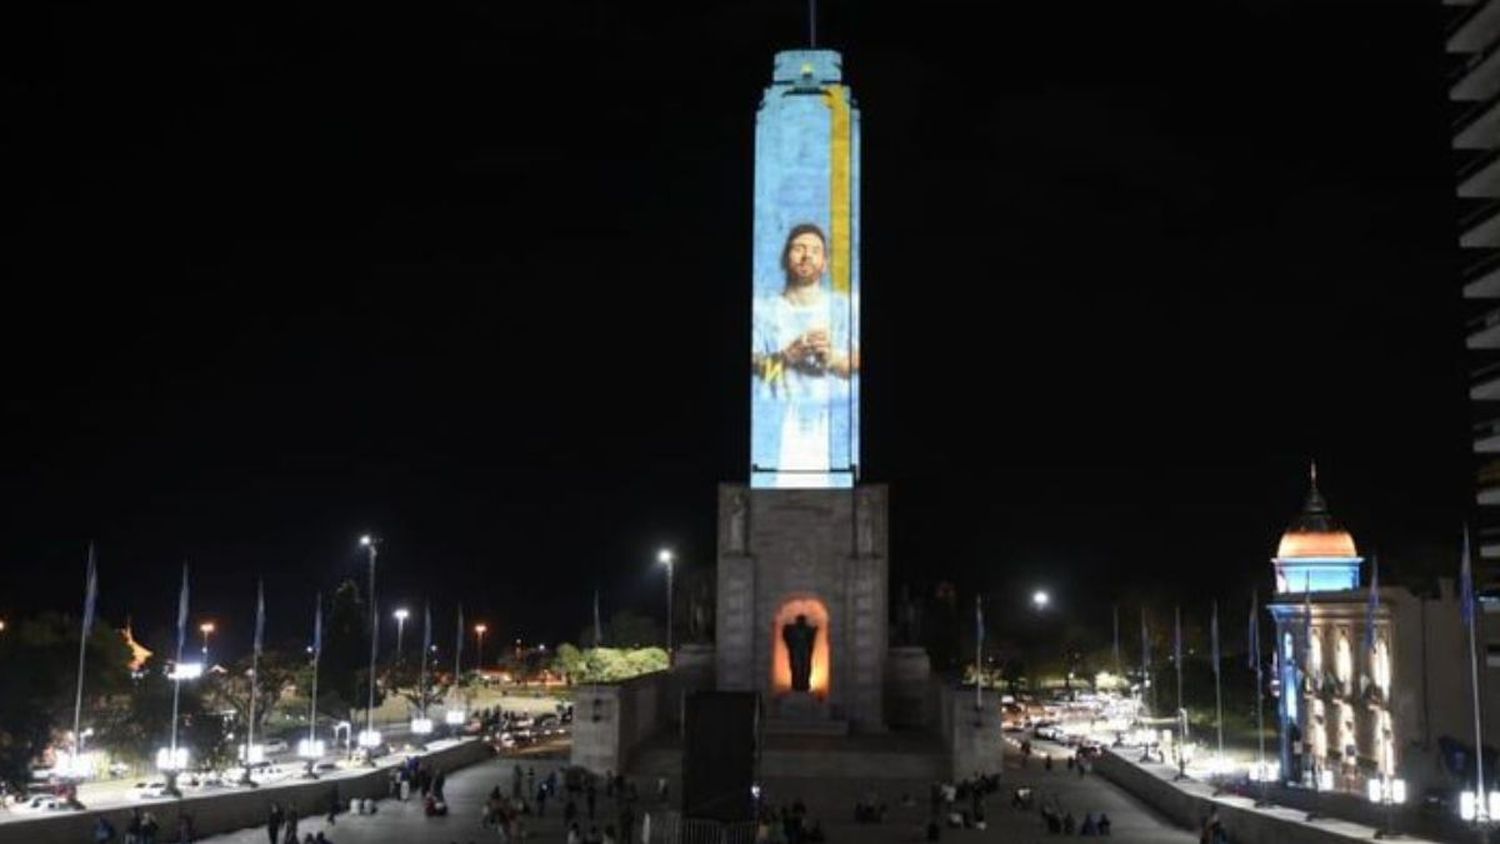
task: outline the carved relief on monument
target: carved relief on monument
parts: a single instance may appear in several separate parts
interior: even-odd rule
[[[874,491],[869,489],[858,489],[855,499],[855,546],[857,555],[863,557],[875,556],[877,552],[875,523],[878,500]]]
[[[830,670],[829,625],[827,608],[822,601],[815,598],[795,598],[784,602],[776,613],[772,626],[772,695],[804,690],[819,699],[826,699],[829,689]]]
[[[748,518],[749,504],[747,492],[743,489],[737,488],[729,491],[725,505],[726,518],[724,546],[726,553],[737,554],[747,554]]]

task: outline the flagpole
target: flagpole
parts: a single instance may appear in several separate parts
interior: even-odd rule
[[[250,764],[254,761],[252,757],[258,684],[258,661],[262,645],[261,637],[264,620],[264,603],[263,580],[258,580],[256,617],[252,655],[252,664],[249,694],[247,736],[245,754],[244,781],[251,784]]]
[[[1475,755],[1476,763],[1476,812],[1475,819],[1477,823],[1486,823],[1490,820],[1487,802],[1487,795],[1483,770],[1482,717],[1477,662],[1476,632],[1477,620],[1475,616],[1474,595],[1472,582],[1471,553],[1468,529],[1465,525],[1463,545],[1461,610],[1468,629],[1476,751]]]
[[[1177,708],[1180,718],[1183,711],[1183,680],[1182,657],[1181,624],[1180,604],[1174,608],[1174,659],[1176,670],[1177,690]],[[1184,719],[1182,739],[1186,739],[1186,723]]]
[[[312,659],[312,675],[309,720],[309,745],[316,741],[316,725],[317,711],[316,704],[318,696],[317,690],[321,645],[321,592],[315,594],[315,632]]]
[[[1252,593],[1252,604],[1250,630],[1251,639],[1250,650],[1254,663],[1256,679],[1255,695],[1258,745],[1258,774],[1261,784],[1261,797],[1257,805],[1270,805],[1266,796],[1267,780],[1264,762],[1265,756],[1265,741],[1263,717],[1263,702],[1264,690],[1262,662],[1259,645],[1258,602],[1258,590]]]
[[[81,710],[87,640],[90,635],[97,596],[97,574],[93,542],[88,545],[85,604],[80,636],[73,730],[74,743],[73,754],[74,771],[69,773],[76,773],[82,747],[81,730]]]
[[[1223,734],[1221,678],[1219,651],[1217,602],[1214,598],[1212,612],[1212,643],[1215,683],[1216,711],[1216,724],[1218,753],[1221,763],[1223,758]]]
[[[188,566],[184,562],[182,585],[179,598],[178,635],[175,656],[171,734],[170,740],[168,778],[169,790],[176,793],[176,782],[178,758],[178,724],[180,704],[181,670],[182,651],[184,647],[185,629],[188,606]]]
[[[976,671],[975,678],[976,698],[975,707],[976,711],[982,711],[982,653],[984,636],[981,597],[976,594]]]

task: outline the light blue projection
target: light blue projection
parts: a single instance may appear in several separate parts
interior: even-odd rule
[[[831,50],[780,51],[757,116],[754,212],[751,420],[751,487],[808,488],[851,487],[856,479],[859,455],[859,114],[848,88],[841,83],[841,57]]]

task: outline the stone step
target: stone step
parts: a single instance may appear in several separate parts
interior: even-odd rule
[[[815,719],[770,717],[761,722],[765,733],[771,735],[839,736],[847,735],[849,731],[849,724],[847,720],[837,719]]]

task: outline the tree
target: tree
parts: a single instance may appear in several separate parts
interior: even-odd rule
[[[628,648],[655,645],[663,642],[661,627],[650,617],[627,610],[621,610],[611,616],[606,633],[606,640],[615,646]]]
[[[355,583],[347,579],[335,590],[325,626],[319,670],[319,709],[354,722],[356,709],[362,709],[367,703],[369,691],[369,612]],[[375,697],[376,707],[383,701],[382,690],[377,687]]]
[[[419,657],[406,655],[388,669],[383,684],[388,690],[398,693],[407,700],[413,710],[424,711],[446,699],[452,681],[445,682],[429,661],[424,677]]]
[[[80,624],[77,619],[55,614],[46,614],[19,622],[0,639],[0,781],[23,789],[30,780],[30,768],[55,742],[69,740],[64,731],[71,731],[76,682]],[[84,725],[99,725],[119,698],[129,690],[129,650],[119,632],[97,623],[85,647]]]
[[[555,672],[562,676],[567,683],[571,684],[580,681],[586,669],[585,653],[571,643],[562,643],[557,648],[552,667]]]
[[[109,747],[116,754],[139,765],[153,762],[157,749],[169,745],[172,732],[174,682],[166,675],[164,660],[153,657],[142,668],[141,676],[134,681],[131,692],[101,725],[99,743]],[[231,745],[232,721],[206,702],[209,679],[182,682],[178,699],[178,746],[188,748],[192,767],[220,767],[232,760]]]
[[[268,718],[287,690],[297,679],[298,668],[291,658],[279,651],[264,651],[258,660],[259,680],[255,684],[255,733],[260,735]],[[245,730],[249,720],[251,681],[253,657],[246,656],[233,664],[225,675],[215,675],[206,688],[210,700],[221,709],[231,709],[235,712],[237,732]]]

